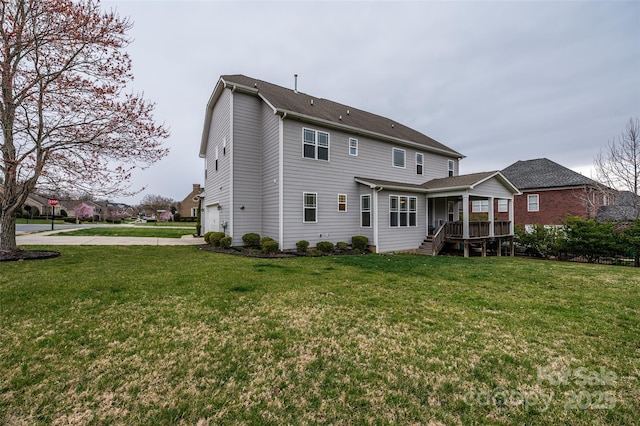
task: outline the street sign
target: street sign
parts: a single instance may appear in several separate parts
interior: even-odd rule
[[[48,199],[48,205],[51,206],[57,206],[59,204],[59,200],[57,199]]]

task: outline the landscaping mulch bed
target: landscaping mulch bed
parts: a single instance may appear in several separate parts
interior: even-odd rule
[[[338,250],[335,250],[331,253],[323,253],[311,250],[306,253],[290,252],[264,253],[254,248],[234,247],[227,249],[213,246],[209,244],[203,244],[197,246],[198,249],[212,252],[260,258],[281,258],[304,257],[318,257],[332,255],[356,255],[356,253],[351,250],[342,251]]]
[[[60,256],[60,253],[55,251],[22,250],[11,251],[3,250],[0,253],[0,262],[7,261],[16,261],[33,260],[54,258]]]

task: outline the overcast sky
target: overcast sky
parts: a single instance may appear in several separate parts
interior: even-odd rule
[[[181,200],[190,192],[193,183],[203,184],[204,161],[198,157],[206,104],[220,75],[238,73],[293,89],[295,73],[300,91],[382,115],[409,126],[466,155],[460,167],[462,173],[503,169],[515,161],[545,157],[587,175],[599,150],[621,133],[630,117],[640,117],[640,2],[377,2],[306,2],[132,1],[103,1],[102,5],[134,21],[129,50],[133,60],[134,88],[156,103],[156,119],[170,126],[170,155],[147,170],[137,172],[132,181],[135,188],[148,187],[135,197],[119,199],[134,204],[147,194],[157,194]]]

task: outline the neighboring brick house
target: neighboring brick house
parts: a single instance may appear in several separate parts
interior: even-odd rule
[[[514,197],[514,210],[515,224],[527,226],[536,224],[543,225],[561,225],[567,214],[587,218],[595,218],[598,211],[601,207],[608,204],[608,199],[602,185],[595,181],[569,169],[546,158],[536,159],[516,162],[504,169],[501,173],[523,193]]]
[[[182,218],[189,217],[196,217],[199,203],[198,197],[201,195],[205,188],[201,188],[200,184],[193,184],[193,189],[179,204],[178,212]]]

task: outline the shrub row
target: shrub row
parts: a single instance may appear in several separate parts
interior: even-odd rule
[[[521,226],[516,227],[515,242],[526,254],[545,258],[569,255],[583,257],[590,262],[595,262],[603,257],[630,256],[634,257],[636,266],[638,265],[638,258],[640,251],[640,220],[623,225],[612,222],[599,222],[593,219],[585,219],[575,216],[567,216],[560,227],[546,227],[535,224],[528,232]]]

